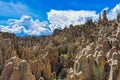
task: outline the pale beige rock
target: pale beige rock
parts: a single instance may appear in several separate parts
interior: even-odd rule
[[[32,75],[30,68],[30,67],[29,63],[25,60],[18,59],[17,57],[12,57],[12,58],[8,60],[5,64],[5,66],[1,74],[1,78],[3,78],[3,80],[22,80],[20,79],[25,80],[36,80],[34,75]]]
[[[12,72],[14,66],[13,62],[10,62],[6,64],[1,74],[1,78],[3,78],[3,80],[9,80],[9,78]]]

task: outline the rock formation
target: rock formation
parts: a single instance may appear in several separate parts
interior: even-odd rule
[[[120,80],[120,28],[119,17],[120,19],[119,13],[117,19],[109,21],[107,18],[106,12],[104,9],[102,19],[100,15],[100,20],[97,22],[93,22],[92,19],[88,20],[85,24],[81,25],[70,25],[70,27],[62,30],[55,29],[53,34],[48,36],[34,37],[36,36],[17,37],[13,34],[10,33],[0,32],[0,80]]]
[[[119,24],[120,22],[120,12],[117,16],[117,20]]]

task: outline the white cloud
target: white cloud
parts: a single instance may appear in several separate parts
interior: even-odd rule
[[[109,10],[109,7],[105,7],[102,11],[103,13],[103,10],[107,10],[105,11]]]
[[[11,2],[5,2],[0,0],[0,16],[9,17],[14,17],[12,18],[17,17],[18,18],[22,16],[22,15],[26,15],[35,16],[39,17],[40,16],[34,13],[25,5],[19,2],[15,3]],[[9,14],[9,15],[8,16],[8,14]]]
[[[48,19],[48,21],[42,21],[42,22],[38,19],[34,20],[33,18],[32,20],[32,17],[25,15],[24,15],[19,19],[9,19],[8,21],[8,25],[5,25],[7,26],[1,24],[0,27],[0,31],[9,32],[14,33],[18,35],[48,35],[52,33],[54,29],[63,29],[66,25],[68,28],[70,24],[77,25],[85,23],[88,19],[92,18],[94,21],[98,19],[98,14],[95,12],[97,11],[83,10],[76,11],[72,10],[51,10],[51,11],[47,13]],[[116,5],[113,9],[109,10],[108,15],[107,15],[109,19],[115,19],[118,13],[120,13],[120,3]],[[103,10],[107,10],[110,8],[108,7],[107,7],[102,10],[103,12]],[[16,5],[12,3],[11,3],[11,5]],[[1,7],[0,9],[1,11]],[[14,12],[13,14],[15,14]],[[24,10],[23,11],[24,13]]]
[[[49,27],[50,27],[52,31],[56,28],[61,29],[63,29],[66,25],[68,28],[70,24],[77,25],[85,23],[86,21],[87,20],[91,18],[94,20],[92,21],[98,20],[98,14],[95,12],[97,11],[83,10],[76,11],[72,10],[52,10],[46,14],[48,14],[48,19],[50,23]],[[108,14],[107,13],[108,19],[113,20],[111,19],[116,19],[117,14],[120,13],[120,3],[118,4],[114,7],[114,8],[110,10],[109,9],[109,7],[105,7],[102,11],[101,9],[101,13],[100,11],[101,15],[103,12],[103,10],[109,11]]]
[[[120,3],[118,4],[112,9],[108,12],[108,17],[110,20],[115,19],[116,19],[118,13],[120,13]]]
[[[29,16],[25,15],[24,15],[19,19],[21,20],[11,19],[7,21],[9,21],[9,25],[6,26],[0,25],[0,31],[7,32],[9,32],[14,33],[19,35],[19,34],[34,35],[47,35],[51,33],[51,32],[47,26],[48,26],[48,22],[44,21],[45,22],[40,22],[38,19],[34,20]]]
[[[55,28],[62,29],[66,26],[68,27],[70,24],[77,25],[77,24],[81,24],[85,23],[86,20],[92,18],[94,20],[98,19],[98,14],[96,14],[96,11],[91,11],[87,10],[89,11],[85,10],[87,11],[83,10],[78,11],[68,10],[50,10],[52,11],[48,12],[48,19],[50,23],[49,28],[50,26],[51,30],[54,30]]]

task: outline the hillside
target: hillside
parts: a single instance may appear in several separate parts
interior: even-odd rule
[[[92,19],[88,20],[85,24],[81,25],[75,25],[77,26],[70,25],[69,28],[65,28],[62,30],[55,29],[53,34],[49,36],[36,37],[34,36],[20,37],[16,37],[15,34],[2,32],[0,34],[0,80],[120,80],[120,14],[118,14],[117,19],[113,20],[108,20],[106,15],[106,11],[104,11],[102,16],[103,16],[101,19],[101,14],[98,22],[93,22]]]

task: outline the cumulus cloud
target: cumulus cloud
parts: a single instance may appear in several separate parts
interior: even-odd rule
[[[62,29],[67,26],[68,28],[70,24],[77,25],[82,24],[86,22],[86,20],[90,19],[94,19],[92,20],[94,21],[98,20],[98,14],[95,12],[97,11],[83,10],[76,11],[72,10],[52,10],[46,14],[48,14],[48,19],[50,23],[50,25],[49,26],[52,31],[57,28],[60,29]],[[110,11],[109,8],[110,7],[106,7],[102,10],[101,11],[100,13],[102,14],[103,10],[104,10],[108,11],[109,10],[109,11],[108,14],[107,15],[109,20],[117,19],[116,18],[118,13],[120,13],[120,2],[119,4],[115,4],[117,5],[112,9]]]
[[[108,12],[108,17],[110,20],[115,19],[116,19],[118,13],[120,13],[120,3],[118,4],[112,9]]]
[[[83,10],[76,11],[72,10],[52,10],[54,9],[50,10],[51,11],[47,13],[48,19],[48,21],[40,21],[39,19],[35,19],[35,20],[31,17],[27,15],[23,15],[20,19],[10,19],[6,22],[8,22],[8,25],[2,25],[1,23],[0,27],[0,31],[7,32],[16,33],[14,34],[21,35],[38,35],[36,36],[44,35],[48,35],[52,33],[54,29],[64,29],[64,27],[69,27],[70,24],[77,25],[85,23],[86,21],[87,20],[92,18],[94,22],[95,21],[98,20],[98,14],[95,12],[97,11]],[[118,13],[120,13],[120,3],[116,5],[113,9],[109,10],[108,15],[107,15],[110,20],[113,19],[115,19]],[[107,10],[110,8],[108,7],[107,7],[102,10],[103,12],[103,10]],[[12,2],[11,4],[13,5]],[[0,9],[1,11],[1,7]]]
[[[55,28],[62,29],[67,26],[67,27],[71,24],[75,25],[80,24],[82,24],[86,22],[86,20],[90,19],[91,18],[94,20],[98,19],[98,14],[96,14],[96,11],[91,11],[87,10],[89,11],[85,10],[87,11],[83,10],[78,11],[68,10],[52,10],[46,14],[48,14],[48,19],[50,23],[49,28],[50,26],[51,30],[54,30]]]
[[[20,34],[27,35],[39,35],[37,36],[42,35],[46,35],[51,34],[51,32],[48,26],[48,22],[44,21],[42,22],[38,20],[39,19],[33,20],[30,16],[24,15],[18,20],[16,19],[10,19],[8,20],[9,24],[9,25],[6,26],[0,25],[0,31],[14,33],[18,35],[22,35]]]

